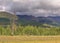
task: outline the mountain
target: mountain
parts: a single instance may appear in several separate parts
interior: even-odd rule
[[[38,26],[39,25],[43,25],[41,23],[37,22],[37,18],[33,16],[23,15],[17,15],[18,17],[18,23],[19,23],[23,25],[34,25]]]
[[[30,15],[17,15],[19,19],[20,20],[18,20],[20,24],[22,23],[24,25],[29,25],[27,24],[33,25],[37,25],[37,26],[45,24],[57,26],[60,24],[55,20],[57,18],[58,20],[58,17],[53,18],[55,17],[37,17]]]
[[[51,18],[52,19],[60,24],[60,16],[55,16],[51,17],[53,16],[49,16],[46,18]]]
[[[39,16],[41,17],[37,17],[30,15],[16,15],[18,18],[17,22],[16,20],[17,24],[19,24],[24,26],[28,25],[39,26],[43,26],[45,24],[55,26],[60,26],[60,16],[53,16],[43,17]],[[10,24],[10,18],[11,18],[15,17],[16,16],[8,12],[0,12],[0,20],[0,24],[6,24],[4,25],[9,24]],[[6,16],[5,15],[7,15],[9,16]],[[4,17],[5,16],[5,17],[4,19],[3,17]],[[1,14],[2,16],[1,18]],[[14,19],[15,19],[16,18],[14,18]]]

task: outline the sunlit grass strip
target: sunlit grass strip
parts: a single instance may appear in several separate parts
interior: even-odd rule
[[[60,36],[0,36],[0,43],[60,43]]]

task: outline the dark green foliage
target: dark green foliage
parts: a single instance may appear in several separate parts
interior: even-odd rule
[[[27,25],[29,26],[24,26],[18,25],[20,26],[16,26],[18,27],[12,31],[14,31],[14,35],[41,35],[39,36],[44,35],[60,35],[60,28],[58,27],[52,27],[54,26],[50,27],[45,27],[37,26],[39,27],[35,26],[33,26]],[[12,30],[11,30],[10,26],[4,27],[5,26],[0,26],[0,35],[11,35]]]
[[[23,30],[23,34],[30,35],[39,35],[39,33],[38,29],[32,26],[26,26]]]
[[[9,26],[6,27],[0,26],[0,35],[11,35],[11,30]]]

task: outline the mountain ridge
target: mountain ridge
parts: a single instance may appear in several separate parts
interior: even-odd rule
[[[54,19],[50,17],[37,17],[30,15],[16,15],[21,19],[23,19],[35,21],[39,23],[43,23],[41,24],[45,23],[43,24],[47,23],[45,24],[50,24],[54,25],[55,24],[53,23],[58,24],[55,19]],[[55,18],[56,18],[56,17],[55,16]],[[58,18],[58,17],[57,16],[57,18]],[[60,22],[60,21],[59,20],[59,22]]]
[[[46,24],[56,26],[60,26],[60,19],[59,21],[60,17],[60,16],[56,16],[52,17],[54,16],[43,17],[39,16],[41,17],[37,17],[30,15],[16,15],[18,18],[17,23],[21,25],[31,25],[36,26],[40,26],[44,24]],[[5,12],[9,14],[11,13]],[[4,11],[3,13],[5,14]],[[0,13],[1,15],[1,11]],[[8,19],[8,18],[7,17],[7,19]],[[1,21],[1,20],[0,19],[0,21]],[[3,22],[4,22],[4,21],[3,20]]]

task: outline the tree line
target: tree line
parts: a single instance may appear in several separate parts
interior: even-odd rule
[[[7,26],[0,26],[0,35],[12,35],[11,33],[13,32],[13,35],[38,35],[42,36],[43,35],[60,35],[60,27],[47,27],[35,26],[27,25],[29,26],[21,26],[21,25],[14,27],[17,29],[13,29],[13,31],[12,30],[10,26],[9,25]]]

